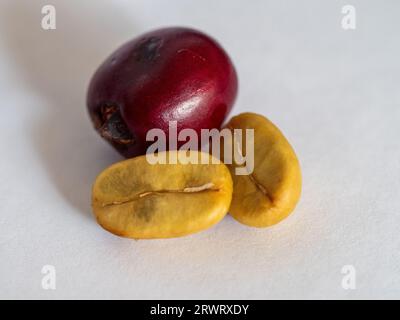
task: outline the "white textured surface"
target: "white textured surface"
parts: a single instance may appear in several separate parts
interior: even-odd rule
[[[40,7],[48,2],[2,0],[0,6],[0,147],[0,298],[369,298],[400,298],[400,39],[400,3],[396,1],[350,1],[357,9],[357,30],[345,32],[341,27],[341,8],[345,1],[217,1],[213,0],[191,1],[51,1],[57,8],[57,31],[43,31],[40,27]],[[279,126],[294,146],[302,163],[304,182],[301,202],[292,216],[273,228],[260,230],[244,227],[229,217],[211,230],[186,238],[157,241],[131,241],[112,236],[98,227],[90,213],[90,190],[92,181],[101,170],[120,158],[93,131],[85,111],[85,93],[88,80],[99,63],[120,44],[144,31],[166,25],[187,25],[203,30],[218,39],[232,56],[240,78],[240,94],[232,114],[250,110],[264,114]],[[41,267],[47,264],[55,265],[57,273],[57,290],[41,289]],[[356,290],[343,290],[341,268],[349,264],[357,268]]]

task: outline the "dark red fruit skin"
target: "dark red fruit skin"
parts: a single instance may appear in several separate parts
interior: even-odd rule
[[[168,135],[169,121],[178,121],[178,131],[187,128],[194,129],[200,138],[200,129],[220,128],[224,120],[231,109],[237,94],[238,80],[233,64],[223,48],[214,40],[203,33],[189,28],[171,27],[156,30],[145,34],[125,44],[108,57],[95,73],[90,83],[87,98],[87,107],[95,127],[125,158],[145,154],[147,147],[154,142],[146,142],[146,133],[153,128],[161,128]],[[108,109],[119,110],[121,123],[118,127],[125,136],[130,135],[132,139],[111,139],[103,134],[101,126],[104,122],[104,110]]]

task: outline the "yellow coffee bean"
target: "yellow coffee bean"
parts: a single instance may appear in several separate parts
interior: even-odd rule
[[[229,130],[242,129],[244,138],[246,129],[254,129],[254,171],[248,175],[237,175],[235,170],[238,166],[234,160],[232,165],[228,165],[232,175],[234,188],[231,206],[229,211],[232,216],[243,224],[256,227],[264,227],[274,225],[289,215],[295,207],[301,194],[301,173],[299,162],[293,149],[282,133],[273,123],[263,116],[253,113],[244,113],[232,118],[226,126]],[[244,146],[239,152],[245,153],[246,146]],[[241,146],[234,145],[235,149]]]
[[[92,208],[98,222],[103,228],[119,236],[138,239],[179,237],[203,230],[219,222],[228,212],[232,196],[232,180],[228,168],[222,163],[208,154],[192,151],[191,158],[200,160],[202,155],[210,164],[180,163],[180,159],[187,156],[190,152],[180,151],[159,152],[158,156],[166,156],[167,160],[176,158],[178,163],[167,162],[167,164],[150,164],[145,156],[141,156],[114,164],[102,172],[97,178],[94,184],[92,194]],[[212,160],[217,163],[212,165]]]

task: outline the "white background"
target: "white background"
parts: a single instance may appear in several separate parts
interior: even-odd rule
[[[41,29],[41,9],[43,1],[0,1],[0,298],[185,298],[400,298],[400,36],[400,3],[396,1],[350,1],[357,11],[357,30],[345,31],[341,26],[343,1],[217,1],[213,0],[191,1],[50,1],[57,9],[57,29],[49,32]],[[254,229],[241,225],[229,217],[208,231],[184,238],[166,240],[136,241],[119,238],[102,230],[92,217],[90,206],[91,183],[100,171],[120,158],[93,130],[85,109],[86,88],[91,75],[104,58],[125,41],[149,29],[171,25],[183,25],[198,28],[217,38],[233,58],[240,80],[240,93],[231,115],[246,111],[258,112],[268,117],[280,127],[294,147],[301,161],[304,181],[302,198],[295,212],[285,221],[269,229]],[[43,290],[41,268],[46,264],[54,265],[57,273],[57,290]],[[341,285],[343,265],[353,265],[356,270],[356,290],[344,290]]]

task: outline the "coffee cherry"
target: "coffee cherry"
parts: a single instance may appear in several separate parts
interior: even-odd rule
[[[233,105],[237,92],[237,78],[235,70],[230,59],[220,45],[210,37],[196,30],[178,27],[160,29],[145,34],[127,43],[115,51],[96,71],[90,83],[87,98],[87,104],[90,116],[95,128],[103,138],[110,142],[124,157],[131,157],[145,153],[147,148],[152,142],[146,141],[146,134],[150,129],[159,128],[167,134],[170,121],[177,121],[177,131],[187,128],[194,129],[200,138],[200,129],[219,128]]]

